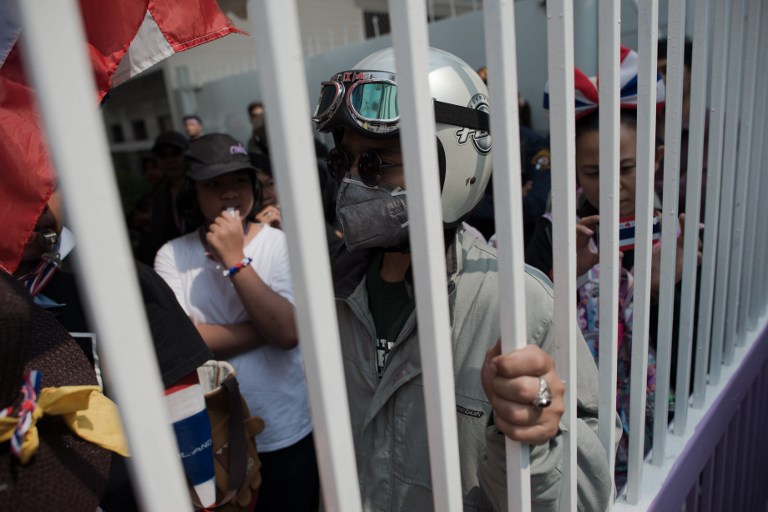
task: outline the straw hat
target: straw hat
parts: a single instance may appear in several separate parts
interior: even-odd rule
[[[106,486],[111,460],[110,452],[82,439],[72,432],[61,417],[46,414],[36,424],[39,437],[39,446],[26,465],[12,452],[10,441],[0,442],[0,510],[46,511],[50,510],[85,511],[92,512],[96,510]],[[79,385],[97,385],[95,374],[83,352],[56,319],[47,312],[33,304],[26,289],[16,279],[0,271],[0,411],[6,411],[8,418],[15,417],[23,401],[21,389],[24,378],[32,369],[41,373],[40,388]]]

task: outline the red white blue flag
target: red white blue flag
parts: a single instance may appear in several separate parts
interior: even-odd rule
[[[25,245],[53,190],[55,175],[49,159],[41,123],[36,108],[34,92],[25,77],[19,44],[23,44],[23,37],[14,7],[17,0],[0,0],[0,141],[0,184],[0,224],[2,231],[0,238],[0,269],[11,273],[17,268]],[[239,31],[220,10],[215,0],[197,0],[193,3],[182,0],[79,0],[87,38],[87,46],[97,87],[97,101],[101,101],[110,89],[173,54]]]

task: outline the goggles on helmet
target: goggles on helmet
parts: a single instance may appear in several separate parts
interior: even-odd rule
[[[379,134],[387,134],[396,130],[400,115],[398,110],[396,77],[393,73],[377,71],[358,71],[352,70],[336,74],[328,81],[322,83],[320,96],[313,119],[319,131],[328,131],[327,125],[336,125],[340,121],[353,122],[364,131]],[[340,116],[348,117],[343,121]]]
[[[329,81],[322,82],[320,96],[312,119],[316,124],[317,131],[327,132],[340,125],[356,128],[362,132],[373,135],[391,135],[399,129],[398,123],[400,119],[397,93],[396,74],[383,71],[351,70],[334,74]],[[436,122],[489,132],[490,123],[488,113],[473,108],[450,104],[434,100],[434,109]]]

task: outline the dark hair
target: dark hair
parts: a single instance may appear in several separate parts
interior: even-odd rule
[[[599,130],[599,111],[597,110],[589,114],[576,120],[575,127],[575,141],[578,142],[579,138],[586,133]],[[636,130],[637,124],[637,111],[632,109],[620,109],[620,124],[630,126]]]
[[[684,65],[690,72],[692,64],[692,41],[686,37],[684,44]],[[657,59],[667,59],[667,39],[663,38],[659,39],[657,47]]]
[[[184,226],[184,234],[189,233],[199,228],[205,221],[202,215],[197,199],[197,192],[195,186],[195,181],[187,177],[177,197],[177,211],[183,220]],[[251,181],[254,203],[252,209],[245,216],[249,221],[256,222],[256,214],[262,209],[262,192],[260,184],[253,170],[247,169],[250,181]]]
[[[273,178],[273,176],[270,159],[268,154],[264,153],[253,152],[249,152],[249,158],[252,166],[258,170],[263,172]]]
[[[189,120],[196,120],[199,124],[203,125],[202,119],[197,115],[191,114],[193,115],[186,115],[182,118],[183,122],[185,122]]]
[[[247,109],[247,113],[250,115],[252,110],[255,108],[259,107],[264,108],[262,102],[258,101],[254,101],[249,104]]]
[[[529,129],[533,130],[532,123],[532,116],[530,104],[526,100],[523,105],[519,107],[519,119],[520,125],[524,126]]]

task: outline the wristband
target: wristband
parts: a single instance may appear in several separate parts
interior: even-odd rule
[[[245,257],[239,262],[237,264],[222,272],[223,277],[230,277],[237,273],[238,271],[247,266],[250,265],[253,260],[249,257]]]

